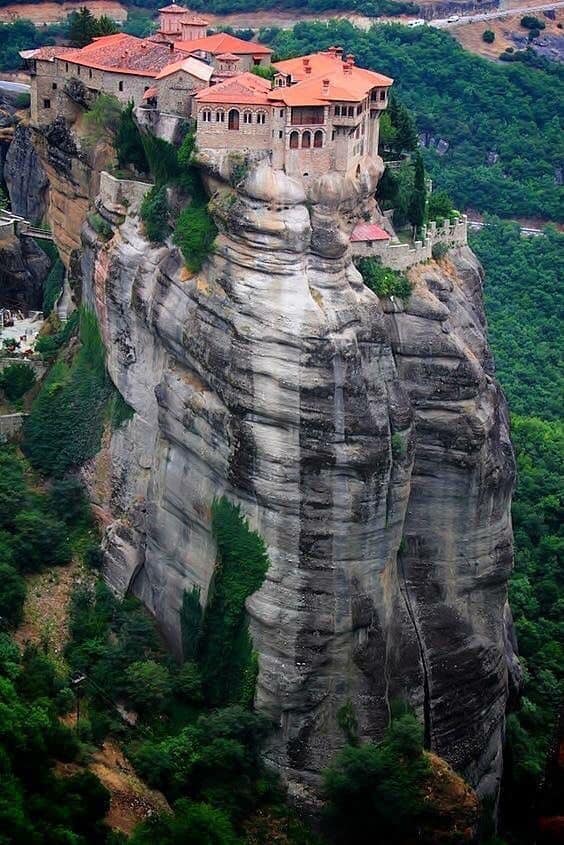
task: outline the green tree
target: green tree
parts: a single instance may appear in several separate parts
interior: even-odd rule
[[[187,265],[192,272],[198,272],[201,268],[205,259],[211,250],[217,234],[217,229],[213,220],[205,206],[189,205],[179,214],[173,238],[174,242],[180,249]]]
[[[12,566],[0,561],[0,628],[6,625],[10,627],[15,627],[21,622],[26,591],[25,581],[19,573]]]
[[[423,786],[429,771],[429,765],[423,753],[422,730],[415,717],[408,714],[394,719],[381,744],[366,743],[359,746],[348,745],[324,774],[324,791],[327,802],[327,822],[338,843],[371,841],[380,841],[388,843],[401,843],[413,834],[424,810]]]
[[[144,196],[140,210],[140,215],[143,222],[146,236],[148,240],[154,243],[164,242],[170,233],[170,228],[168,224],[168,208],[167,189],[165,185],[158,186],[156,185]]]
[[[221,811],[205,803],[195,803],[181,798],[174,806],[174,814],[158,816],[136,828],[130,841],[131,845],[179,845],[228,845],[239,845],[240,840],[236,836],[228,816]]]
[[[28,364],[24,363],[14,363],[5,368],[0,375],[0,387],[9,401],[16,401],[32,388],[36,380],[34,369]]]
[[[422,156],[418,153],[414,157],[414,180],[413,191],[408,210],[408,218],[414,229],[417,230],[421,228],[425,222],[426,210],[426,188],[425,173]]]
[[[119,167],[123,168],[132,167],[141,174],[148,173],[149,167],[139,129],[133,117],[133,101],[130,101],[120,114],[119,122],[117,127],[114,141]]]
[[[48,514],[37,511],[21,511],[14,520],[15,534],[12,544],[14,553],[14,559],[21,570],[25,572],[34,572],[50,566],[66,564],[70,559],[71,553],[64,524]]]
[[[97,33],[96,19],[87,7],[81,7],[78,11],[72,12],[68,20],[68,39],[73,46],[79,47],[83,47],[90,43]]]
[[[482,40],[486,43],[490,44],[494,42],[495,40],[495,33],[491,30],[487,29],[483,32],[482,36]]]
[[[127,694],[136,708],[145,713],[154,710],[161,710],[167,697],[171,691],[171,681],[170,674],[166,667],[154,660],[146,660],[132,663],[127,669],[125,674]]]

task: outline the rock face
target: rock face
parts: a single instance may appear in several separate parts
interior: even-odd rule
[[[45,215],[49,182],[39,160],[33,144],[31,128],[23,125],[18,125],[15,130],[13,139],[6,154],[4,169],[4,177],[10,197],[12,211],[34,223],[40,222]]]
[[[133,590],[155,614],[174,650],[180,651],[179,611],[184,590],[198,584],[204,601],[216,558],[209,517],[213,498],[224,494],[237,502],[267,543],[271,565],[262,588],[248,600],[252,636],[260,661],[256,704],[277,724],[267,755],[299,795],[318,784],[320,771],[345,742],[339,723],[339,708],[351,703],[363,737],[379,738],[388,722],[392,700],[406,697],[424,721],[428,747],[445,758],[483,794],[495,794],[501,770],[501,748],[509,669],[516,664],[504,623],[512,551],[509,506],[514,473],[505,402],[494,379],[483,310],[481,269],[468,247],[451,251],[447,259],[413,269],[414,291],[407,304],[380,299],[365,287],[350,258],[348,236],[362,213],[370,208],[383,163],[367,160],[360,179],[326,175],[308,188],[259,162],[236,192],[229,187],[229,161],[218,156],[202,162],[220,232],[215,252],[200,274],[190,275],[172,246],[151,247],[142,236],[138,220],[130,214],[105,246],[87,225],[83,231],[82,280],[84,299],[96,308],[106,344],[111,378],[137,414],[113,436],[88,472],[93,495],[106,517],[107,579],[118,591]]]
[[[31,238],[22,238],[13,237],[0,241],[0,304],[4,307],[16,307],[37,310],[41,310],[43,295],[43,283],[50,269],[50,260]]]

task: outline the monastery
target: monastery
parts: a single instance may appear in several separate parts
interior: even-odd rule
[[[271,49],[224,33],[208,34],[208,21],[173,3],[159,10],[159,31],[153,36],[143,39],[122,33],[97,38],[84,48],[46,47],[21,52],[32,74],[31,119],[34,127],[48,126],[59,114],[73,121],[78,107],[89,103],[101,92],[112,94],[125,103],[132,101],[136,107],[193,120],[199,149],[270,152],[273,167],[306,179],[334,170],[343,172],[358,168],[363,155],[377,155],[379,118],[387,104],[391,78],[357,67],[352,55],[345,56],[339,47],[274,64],[272,81],[252,72],[253,68],[271,66]]]

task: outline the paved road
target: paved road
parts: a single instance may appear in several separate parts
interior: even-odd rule
[[[520,232],[522,236],[530,237],[531,236],[542,236],[544,233],[544,231],[540,229],[529,227],[520,227]],[[479,221],[468,220],[468,228],[470,229],[479,230],[490,224]]]
[[[427,25],[439,28],[452,28],[470,23],[502,18],[514,15],[534,14],[546,10],[564,7],[564,0],[557,0],[556,2],[548,3],[538,6],[525,6],[518,8],[501,10],[480,14],[474,14],[466,16],[461,16],[458,21],[449,23],[447,19],[437,19],[429,21]]]
[[[19,93],[30,93],[30,85],[22,83],[15,82],[3,80],[0,79],[0,89],[8,92]]]

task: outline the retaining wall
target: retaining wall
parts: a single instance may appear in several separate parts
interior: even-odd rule
[[[40,359],[20,357],[13,356],[15,357],[4,357],[0,358],[0,372],[15,363],[24,363],[33,369],[37,380],[41,379],[45,375],[47,368],[44,362]]]
[[[145,195],[153,186],[151,183],[133,180],[116,178],[106,171],[102,171],[100,177],[99,195],[102,203],[107,207],[109,211],[117,211],[126,209],[128,213],[138,214],[139,212],[141,203]]]

